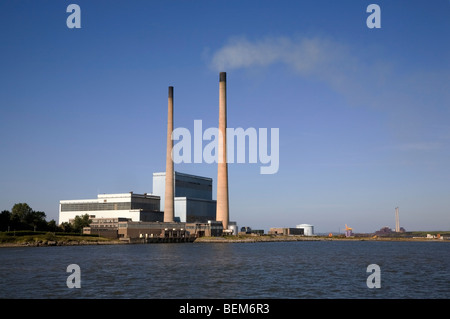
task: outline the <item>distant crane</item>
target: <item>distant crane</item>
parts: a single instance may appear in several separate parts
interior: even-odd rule
[[[345,236],[348,237],[349,237],[353,235],[352,232],[352,228],[347,226],[347,224],[345,224]]]

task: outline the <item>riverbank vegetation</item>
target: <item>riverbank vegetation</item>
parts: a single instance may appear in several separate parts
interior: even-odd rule
[[[296,241],[331,241],[335,240],[350,241],[425,241],[444,240],[448,242],[450,239],[450,231],[442,231],[444,232],[434,231],[424,232],[420,231],[417,231],[397,236],[378,236],[371,234],[357,234],[354,236],[347,237],[343,234],[330,236],[322,235],[311,236],[293,235],[253,235],[249,234],[245,235],[214,237],[201,237],[196,239],[194,243],[235,243],[258,242]],[[439,233],[440,237],[436,237]],[[428,235],[432,235],[432,237],[428,237]]]
[[[27,203],[18,203],[13,206],[11,211],[3,210],[0,214],[0,245],[4,247],[15,246],[52,246],[69,245],[92,244],[98,244],[117,243],[119,240],[113,240],[95,235],[88,235],[82,234],[83,228],[89,226],[91,222],[88,214],[81,216],[76,216],[72,223],[63,223],[59,226],[54,220],[46,221],[46,213],[33,210]]]
[[[81,233],[84,227],[88,227],[91,222],[88,214],[81,216],[76,216],[72,224],[65,222],[58,226],[55,220],[46,221],[46,216],[45,212],[35,211],[26,203],[17,203],[12,207],[11,211],[7,210],[3,210],[0,214],[0,232],[11,231],[42,231],[54,233],[58,232],[75,233]]]
[[[12,246],[64,246],[69,245],[92,244],[100,244],[117,243],[118,241],[105,238],[95,235],[85,235],[78,233],[53,232],[25,231],[11,231],[9,232],[0,232],[0,245],[5,247]]]

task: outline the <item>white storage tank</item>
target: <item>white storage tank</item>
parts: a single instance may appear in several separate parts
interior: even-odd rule
[[[232,234],[236,236],[238,235],[238,227],[236,222],[232,221],[230,221],[228,225],[228,229],[232,230]]]
[[[301,225],[297,225],[296,228],[302,228],[304,231],[304,235],[307,236],[313,236],[314,234],[314,226],[309,224],[299,224]]]

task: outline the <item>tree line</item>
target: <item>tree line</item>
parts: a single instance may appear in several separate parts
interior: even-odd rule
[[[37,231],[76,233],[81,233],[84,227],[90,226],[91,221],[88,214],[81,216],[76,216],[73,223],[65,222],[58,226],[54,219],[47,221],[45,212],[39,211],[35,211],[26,203],[17,203],[12,207],[11,211],[3,210],[0,214],[0,231],[18,231],[22,230]]]

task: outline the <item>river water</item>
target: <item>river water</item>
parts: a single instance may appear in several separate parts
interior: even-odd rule
[[[0,298],[34,299],[75,298],[139,299],[208,298],[287,298],[339,299],[358,298],[450,299],[450,242],[388,242],[356,241],[301,241],[296,242],[238,243],[198,243],[113,245],[0,248]],[[73,274],[66,269],[71,263],[79,266],[80,288],[68,288],[67,279]],[[371,263],[379,266],[379,278],[370,281],[380,283],[380,288],[368,288],[367,278],[374,275],[366,269]]]

